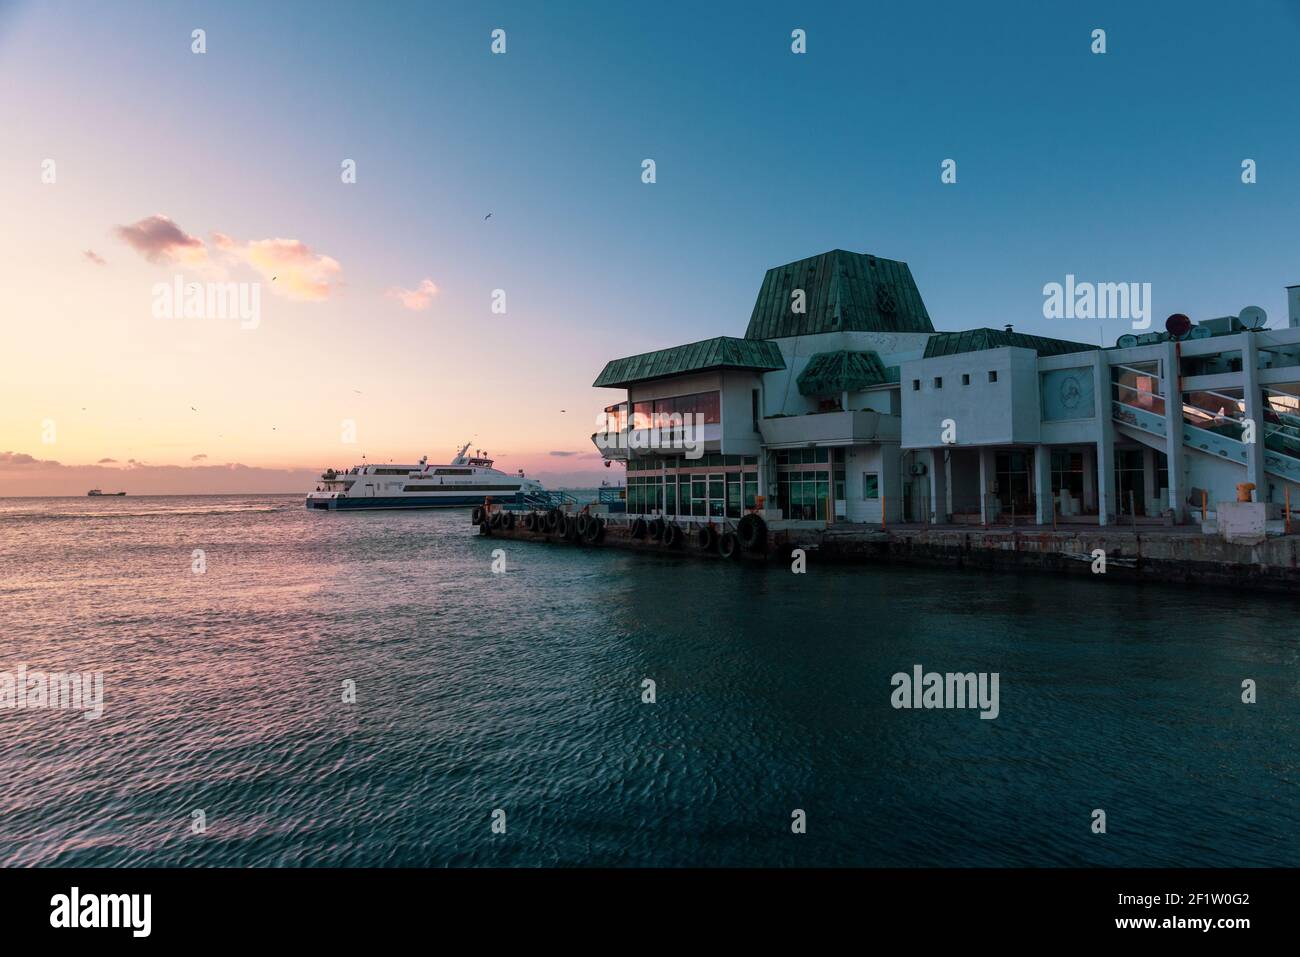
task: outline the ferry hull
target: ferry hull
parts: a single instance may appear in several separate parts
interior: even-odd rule
[[[453,495],[423,498],[407,496],[386,497],[382,496],[337,498],[318,498],[308,497],[305,504],[308,510],[348,510],[466,508],[482,505],[486,496],[481,493],[476,495]],[[501,496],[491,496],[495,504],[523,504],[523,495]]]

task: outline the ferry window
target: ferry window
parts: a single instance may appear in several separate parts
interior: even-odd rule
[[[970,374],[962,374],[962,385],[967,387],[970,383]]]
[[[998,380],[998,374],[996,370],[988,370],[988,381],[991,383],[996,383]]]
[[[863,472],[863,500],[875,500],[879,498],[879,473]]]
[[[933,381],[935,389],[941,389],[943,384],[942,377],[935,377]]]
[[[756,507],[757,493],[758,485],[756,473],[744,473],[743,477],[744,499],[744,507],[747,509]]]
[[[912,387],[913,391],[920,391],[920,380],[915,378],[912,382]]]

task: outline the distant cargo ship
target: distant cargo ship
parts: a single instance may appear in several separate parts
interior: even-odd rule
[[[467,456],[469,443],[465,443],[450,463],[443,465],[428,464],[426,455],[417,465],[359,465],[345,471],[325,470],[315,490],[306,494],[306,508],[323,510],[368,509],[447,508],[479,505],[490,495],[496,502],[514,502],[522,504],[543,498],[547,494],[539,481],[525,477],[522,470],[515,476],[495,469],[492,460],[483,455]]]
[[[110,496],[124,496],[126,495],[125,491],[121,491],[110,493],[105,493],[99,489],[92,489],[87,492],[87,496],[91,497]]]

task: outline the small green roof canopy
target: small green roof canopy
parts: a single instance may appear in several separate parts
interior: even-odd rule
[[[817,396],[831,395],[847,391],[851,392],[886,383],[889,377],[876,351],[842,351],[819,353],[812,356],[797,380],[800,395]]]
[[[713,369],[729,368],[764,372],[784,369],[785,365],[779,347],[771,341],[757,341],[728,337],[716,338],[609,361],[594,383],[594,387],[622,387],[638,382]]]
[[[1033,349],[1041,356],[1047,356],[1097,350],[1100,346],[989,328],[981,328],[959,332],[941,332],[930,338],[926,344],[924,358],[965,353],[1004,347],[1016,347]]]
[[[768,339],[837,332],[903,332],[932,333],[934,328],[907,263],[838,249],[767,270],[745,335],[746,339]],[[796,291],[802,291],[804,312],[793,312]]]

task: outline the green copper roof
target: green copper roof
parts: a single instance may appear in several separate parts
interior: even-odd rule
[[[745,369],[762,372],[784,369],[785,365],[777,344],[766,341],[752,341],[730,337],[720,337],[610,361],[592,385],[596,387],[621,387],[632,383],[670,376],[721,368]]]
[[[931,332],[935,331],[907,263],[837,249],[806,259],[767,270],[744,338],[752,340],[848,331],[893,332]],[[795,290],[803,290],[804,313],[795,312]]]
[[[889,381],[887,372],[875,351],[838,351],[814,354],[796,380],[800,394],[806,396],[823,396],[848,391],[857,391]]]
[[[924,358],[965,353],[1010,346],[1033,349],[1041,356],[1046,356],[1096,350],[1099,346],[1009,331],[981,328],[959,332],[941,332],[930,338],[925,347]]]

